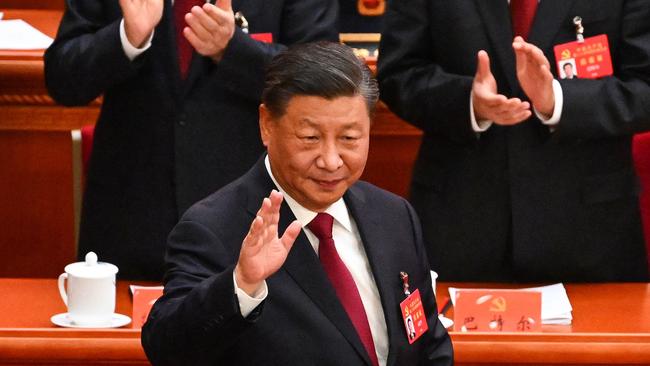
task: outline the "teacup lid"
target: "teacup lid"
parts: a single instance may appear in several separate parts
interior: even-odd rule
[[[115,274],[119,271],[116,265],[104,262],[98,262],[98,256],[92,251],[86,254],[84,262],[79,262],[68,264],[65,268],[65,272],[77,277],[88,278],[98,278],[107,277]]]

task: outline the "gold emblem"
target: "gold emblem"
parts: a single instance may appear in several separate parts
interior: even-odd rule
[[[491,302],[490,311],[501,312],[505,312],[507,307],[506,305],[506,301],[504,297],[496,297],[498,298],[494,298]]]
[[[357,9],[360,14],[366,16],[379,16],[384,14],[386,6],[386,0],[357,0]]]
[[[568,49],[566,49],[561,52],[562,61],[563,60],[571,58],[571,51]]]

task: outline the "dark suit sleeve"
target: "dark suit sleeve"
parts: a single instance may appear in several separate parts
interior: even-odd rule
[[[432,47],[434,41],[430,35],[427,0],[390,0],[385,19],[384,31],[381,37],[378,65],[378,78],[382,99],[394,113],[423,130],[447,136],[452,140],[462,142],[475,140],[475,135],[471,127],[469,106],[472,77],[448,73],[436,62]]]
[[[44,57],[46,86],[53,99],[59,103],[70,106],[87,104],[96,98],[113,85],[120,83],[136,73],[147,51],[133,62],[128,59],[123,50],[119,32],[121,17],[117,16],[111,20],[102,2],[95,0],[73,1],[67,0],[66,9],[55,40],[45,53]]]
[[[454,364],[453,355],[453,348],[449,334],[438,319],[438,314],[435,297],[433,293],[431,278],[429,271],[429,265],[423,242],[420,222],[414,210],[408,202],[404,201],[408,215],[412,225],[413,234],[416,250],[422,271],[419,278],[423,278],[425,283],[418,287],[424,307],[425,312],[430,315],[426,318],[429,329],[425,335],[423,335],[424,351],[420,356],[419,365],[429,365],[434,366],[448,365],[450,366]]]
[[[259,76],[265,74],[266,65],[275,55],[290,45],[322,40],[338,42],[338,2],[334,0],[292,0],[285,2],[280,19],[280,32],[272,44],[255,40],[237,28],[235,33],[215,71],[215,78],[231,92],[246,98],[258,101],[263,89],[263,79]]]
[[[142,332],[142,346],[153,365],[194,365],[215,364],[230,347],[238,341],[242,333],[260,316],[262,305],[258,306],[246,319],[242,317],[234,290],[233,271],[236,258],[220,241],[217,235],[201,224],[190,220],[184,220],[179,223],[170,235],[168,242],[167,260],[168,268],[165,278],[165,293],[154,305]]]
[[[643,0],[625,1],[620,22],[620,42],[612,54],[615,76],[592,80],[584,79],[560,80],[564,97],[564,105],[560,122],[555,133],[561,138],[602,138],[632,134],[650,129],[650,20],[650,3]],[[611,46],[613,34],[609,34]]]

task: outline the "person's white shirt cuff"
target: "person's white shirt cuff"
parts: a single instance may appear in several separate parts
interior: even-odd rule
[[[473,93],[474,92],[470,93],[470,115],[471,125],[474,132],[479,133],[484,132],[492,125],[493,121],[486,120],[484,121],[477,121],[475,115],[473,105]]]
[[[258,306],[265,300],[268,294],[268,288],[265,280],[263,284],[252,297],[248,295],[245,291],[239,288],[237,284],[235,272],[233,270],[233,281],[234,285],[235,293],[238,299],[241,314],[244,318],[248,316]]]
[[[552,84],[555,101],[554,109],[553,110],[552,115],[548,118],[539,113],[536,109],[533,108],[534,113],[540,120],[543,124],[550,126],[554,126],[558,124],[561,118],[562,111],[563,105],[563,92],[560,83],[555,78]]]
[[[122,47],[127,57],[131,61],[144,52],[151,46],[152,39],[153,37],[154,31],[152,31],[149,37],[141,48],[137,48],[130,43],[126,35],[124,22],[123,18],[120,23],[120,36]]]

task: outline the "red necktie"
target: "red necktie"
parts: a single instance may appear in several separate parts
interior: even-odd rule
[[[314,233],[319,240],[319,253],[320,261],[327,275],[334,287],[337,295],[343,305],[355,328],[370,358],[372,365],[378,366],[378,361],[372,336],[366,313],[356,285],[348,269],[338,255],[332,235],[333,217],[326,213],[318,213],[316,217],[308,224],[308,228]]]
[[[174,21],[179,65],[182,79],[186,79],[193,51],[192,47],[183,34],[183,30],[186,25],[184,18],[185,14],[189,13],[193,6],[202,4],[200,0],[175,0],[173,5]]]
[[[531,28],[539,0],[510,0],[510,10],[514,36],[522,36],[526,41],[529,34],[530,28]]]

